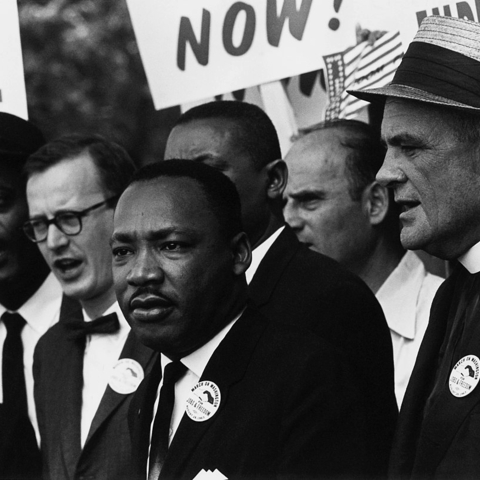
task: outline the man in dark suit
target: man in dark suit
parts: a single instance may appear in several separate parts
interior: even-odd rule
[[[35,398],[40,431],[44,478],[60,480],[81,478],[118,479],[131,479],[130,445],[126,416],[131,397],[155,353],[138,342],[121,312],[114,293],[109,242],[113,227],[113,210],[118,197],[131,179],[136,166],[122,147],[99,136],[70,135],[50,142],[29,158],[25,167],[30,220],[24,226],[25,233],[37,245],[67,295],[79,301],[82,307],[81,319],[66,311],[64,320],[48,331],[37,345],[34,362]]]
[[[393,356],[389,330],[379,304],[365,284],[330,258],[312,251],[298,241],[294,233],[285,223],[282,212],[282,194],[286,186],[287,168],[282,160],[276,131],[268,116],[258,107],[244,102],[212,102],[192,109],[182,115],[168,137],[165,158],[182,158],[207,164],[219,170],[231,179],[238,189],[242,205],[242,218],[246,232],[253,247],[252,265],[247,272],[250,295],[263,314],[274,321],[288,323],[315,333],[344,351],[354,370],[358,390],[369,405],[369,412],[371,475],[385,474],[397,412],[394,390]]]
[[[207,479],[215,470],[223,478],[329,478],[361,478],[367,470],[366,405],[358,395],[351,379],[351,372],[340,354],[326,343],[292,327],[269,321],[247,304],[245,273],[251,261],[250,245],[242,230],[239,199],[233,184],[224,176],[207,166],[184,161],[172,161],[150,165],[139,171],[117,204],[112,238],[113,268],[116,293],[126,317],[140,340],[161,353],[161,359],[136,393],[130,409],[130,422],[137,477],[191,479],[202,473]]]
[[[1,112],[0,117],[0,479],[39,478],[41,473],[41,460],[38,444],[38,428],[34,404],[32,368],[34,348],[41,336],[58,321],[63,292],[37,248],[23,234],[21,227],[28,217],[28,210],[25,192],[25,183],[21,175],[23,166],[28,156],[45,143],[42,133],[31,123],[13,115]]]
[[[480,180],[479,159],[480,133],[480,24],[449,17],[426,17],[404,57],[391,84],[379,89],[354,92],[360,98],[385,104],[382,131],[388,149],[383,166],[377,176],[378,181],[394,189],[395,201],[402,206],[401,221],[401,240],[404,247],[413,250],[422,249],[438,257],[459,262],[454,272],[439,289],[432,306],[430,320],[403,402],[391,457],[390,478],[413,479],[471,479],[480,477],[480,321],[480,246]]]

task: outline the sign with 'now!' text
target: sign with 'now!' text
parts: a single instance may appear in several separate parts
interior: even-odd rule
[[[155,105],[159,109],[190,102],[324,68],[324,56],[344,50],[356,44],[356,27],[372,30],[399,32],[399,38],[405,46],[411,41],[423,16],[432,14],[451,15],[478,21],[479,0],[459,1],[441,0],[253,0],[245,1],[223,0],[126,0]]]

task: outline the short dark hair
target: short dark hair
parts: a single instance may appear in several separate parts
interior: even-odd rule
[[[175,126],[185,124],[195,120],[218,119],[226,120],[235,123],[236,128],[232,130],[238,147],[244,149],[250,157],[257,170],[261,170],[266,165],[273,161],[281,158],[281,151],[278,136],[275,128],[272,122],[266,113],[256,105],[245,102],[237,101],[214,101],[194,107],[183,114],[177,121]]]
[[[150,182],[163,177],[178,178],[188,178],[197,182],[204,193],[214,215],[218,221],[220,232],[227,241],[237,234],[243,231],[241,216],[241,208],[239,195],[232,181],[222,173],[207,165],[186,160],[170,159],[172,160],[149,164],[139,169],[134,176],[132,180],[131,185],[142,182]]]
[[[128,185],[136,169],[135,164],[124,148],[114,142],[110,141],[99,135],[88,135],[72,134],[63,136],[46,144],[28,158],[24,168],[24,174],[29,177],[37,173],[41,173],[64,160],[72,159],[85,152],[89,154],[98,170],[103,188],[106,194],[113,196],[119,196]]]
[[[316,131],[335,128],[343,131],[344,134],[340,140],[340,144],[345,147],[351,150],[346,159],[346,167],[349,183],[349,193],[352,199],[356,201],[360,200],[362,193],[366,187],[374,181],[377,173],[381,167],[385,156],[386,150],[380,139],[379,133],[371,126],[361,121],[344,119],[339,119],[318,124],[314,126],[302,130],[300,137]]]

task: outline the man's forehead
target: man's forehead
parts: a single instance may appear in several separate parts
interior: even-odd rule
[[[239,128],[234,122],[227,119],[211,118],[207,119],[196,119],[177,126],[173,129],[168,139],[166,149],[166,158],[177,151],[188,150],[200,153],[207,151],[223,150],[241,147],[237,141]]]
[[[422,138],[435,132],[435,135],[453,135],[455,127],[454,122],[456,122],[455,112],[449,108],[418,101],[393,98],[389,97],[386,102],[384,112],[381,128],[381,135],[384,142],[391,142],[392,139],[397,140],[406,140]]]
[[[343,132],[336,128],[328,128],[312,132],[298,140],[287,155],[286,160],[290,171],[295,172],[296,169],[309,172],[319,171],[325,167],[329,168],[333,165],[343,165],[346,157],[350,150],[342,144]]]
[[[45,170],[33,173],[29,178],[27,182],[27,195],[33,209],[37,206],[35,200],[40,198],[44,199],[48,199],[49,204],[53,207],[57,204],[63,208],[67,206],[77,207],[86,202],[90,201],[100,200],[102,196],[106,195],[99,173],[92,161],[87,158],[79,158],[66,159],[52,165]]]
[[[145,211],[152,211],[152,215],[158,206],[165,209],[180,210],[181,207],[195,207],[201,210],[207,209],[207,203],[206,196],[200,184],[195,180],[188,177],[179,177],[164,176],[150,180],[135,182],[129,186],[119,200],[117,207],[118,211],[127,211],[135,213],[135,208],[141,208]]]
[[[218,229],[212,227],[219,223],[211,209],[205,194],[200,184],[193,179],[182,177],[162,177],[151,181],[137,182],[129,186],[118,202],[114,222],[116,235],[114,237],[129,235],[136,238],[154,239],[156,237],[179,233],[193,235],[201,231],[212,233]]]

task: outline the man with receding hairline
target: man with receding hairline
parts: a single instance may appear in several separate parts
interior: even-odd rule
[[[395,370],[395,394],[400,407],[428,321],[432,300],[443,279],[427,272],[421,260],[412,252],[406,252],[401,244],[398,217],[399,209],[394,202],[392,193],[374,179],[382,164],[385,154],[379,134],[369,125],[360,121],[341,119],[313,126],[295,141],[285,159],[289,169],[288,183],[284,195],[285,202],[284,211],[286,220],[301,241],[314,250],[335,259],[365,282],[376,296],[383,309],[392,338]]]

